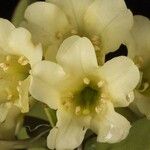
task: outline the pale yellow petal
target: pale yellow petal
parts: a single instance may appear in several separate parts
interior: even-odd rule
[[[124,0],[95,0],[89,8],[88,8],[84,18],[84,23],[86,31],[92,34],[98,35],[101,39],[101,46],[104,52],[107,52],[112,51],[118,49],[121,44],[125,42],[124,41],[126,38],[127,34],[130,30],[133,24],[133,17],[131,11],[127,9]]]
[[[108,89],[107,89],[109,94],[110,94],[111,99],[115,106],[120,106],[124,107],[129,105],[133,100],[134,98],[133,91],[136,87],[140,79],[140,75],[139,71],[137,67],[133,62],[132,60],[124,56],[119,56],[121,57],[117,57],[105,63],[100,69],[101,75],[102,77],[106,82]]]
[[[112,104],[109,102],[107,102],[104,107],[104,112],[96,116],[94,116],[93,120],[91,122],[91,128],[97,135],[98,133],[97,141],[99,142],[103,142],[114,143],[119,142],[127,137],[129,130],[131,126],[128,120],[118,113],[116,113],[114,109]]]
[[[79,77],[82,74],[91,72],[98,67],[95,51],[93,46],[91,42],[85,37],[82,38],[78,36],[73,36],[68,38],[61,44],[61,45],[58,51],[57,56],[56,58],[59,64],[63,67],[65,71],[70,73],[71,74],[78,74]]]

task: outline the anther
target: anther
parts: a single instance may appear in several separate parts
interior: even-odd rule
[[[84,84],[88,85],[90,82],[90,80],[89,79],[85,77],[83,80]]]
[[[7,71],[9,67],[8,66],[8,65],[4,63],[0,63],[0,68],[4,69],[3,70],[3,71]]]
[[[97,85],[100,89],[104,84],[104,81],[100,81],[100,83],[99,81]]]
[[[22,56],[18,59],[18,63],[24,66],[25,65],[26,65],[30,62],[23,56]]]
[[[101,109],[98,105],[96,108],[95,106],[95,112],[99,114],[101,112],[102,108]]]
[[[79,106],[78,105],[75,109],[75,114],[78,115],[79,115],[80,111],[81,111],[81,107]]]

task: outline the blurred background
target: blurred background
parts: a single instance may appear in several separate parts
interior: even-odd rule
[[[126,3],[129,9],[130,8],[132,10],[133,14],[137,14],[146,16],[150,18],[150,0],[125,0]],[[10,20],[15,8],[20,0],[0,0],[0,17],[5,18]],[[39,0],[41,1],[43,0]]]

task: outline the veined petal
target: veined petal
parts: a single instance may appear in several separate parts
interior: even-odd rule
[[[78,122],[76,118],[70,113],[66,112],[67,111],[61,110],[59,109],[57,113],[58,121],[56,127],[55,127],[51,130],[49,135],[47,139],[48,147],[51,149],[55,149],[53,148],[59,149],[63,149],[61,150],[68,149],[74,149],[78,147],[82,142],[84,138],[85,133],[87,129],[83,127],[83,125]]]
[[[137,85],[140,79],[140,75],[139,71],[137,67],[129,58],[122,56],[118,57],[117,57],[105,63],[100,69],[101,76],[106,80],[108,89],[107,89],[115,106],[127,106],[133,101],[134,97],[132,92]]]
[[[49,108],[57,109],[59,101],[59,85],[62,83],[60,83],[64,78],[65,73],[64,72],[62,68],[58,65],[54,63],[47,61],[43,61],[34,66],[31,72],[31,80],[30,91],[33,97],[40,101],[44,102],[45,103],[51,107]]]
[[[52,41],[59,40],[57,39],[62,37],[57,37],[58,34],[63,36],[69,28],[69,24],[67,19],[65,15],[62,10],[57,7],[56,5],[44,2],[37,2],[35,3],[34,3],[29,6],[28,7],[25,12],[25,19],[28,21],[24,23],[24,26],[29,29],[30,32],[32,33],[34,41],[37,43],[41,42],[41,43],[45,46],[49,45]]]
[[[145,67],[146,65],[150,65],[150,54],[149,56],[150,50],[150,41],[149,43],[150,37],[150,20],[147,18],[143,16],[137,15],[135,16],[134,17],[134,25],[131,31],[132,36],[135,43],[135,51],[129,50],[128,53],[129,57],[134,58],[136,56],[140,56],[138,57],[142,58],[142,68],[143,66]]]
[[[78,74],[78,77],[80,73],[81,74],[92,72],[93,70],[94,69],[98,67],[97,61],[94,48],[92,44],[88,39],[84,37],[82,38],[78,36],[73,36],[69,38],[68,38],[63,42],[58,51],[56,58],[59,64],[63,67],[65,71],[70,73],[71,74]]]
[[[84,23],[85,27],[88,32],[97,35],[101,37],[101,47],[103,48],[104,52],[107,52],[118,49],[121,44],[122,43],[123,43],[126,38],[127,34],[131,28],[133,24],[133,17],[131,11],[127,9],[124,0],[95,0],[87,10],[86,14],[85,12]]]
[[[5,19],[0,18],[0,49],[6,50],[7,48],[8,50],[8,38],[12,30],[13,31],[15,29],[14,25],[12,23]]]
[[[8,52],[15,55],[18,55],[26,57],[29,61],[30,64],[33,65],[42,59],[42,48],[40,44],[36,46],[34,46],[31,39],[31,35],[30,32],[25,29],[20,27],[21,28],[18,28],[12,31],[9,38],[9,46],[10,48]]]
[[[88,7],[94,0],[62,0],[64,1],[60,0],[47,0],[47,2],[53,3],[60,7],[65,13],[68,18],[70,23],[76,27],[81,27],[83,23],[83,16],[85,12]]]
[[[18,87],[19,98],[14,102],[14,106],[15,105],[20,108],[21,112],[24,113],[28,112],[29,110],[29,91],[30,79],[30,75],[29,77],[24,80],[25,81],[20,81],[18,86],[17,89]]]
[[[125,139],[129,132],[129,130],[131,126],[129,122],[121,115],[115,112],[113,106],[110,102],[107,102],[105,108],[104,107],[105,111],[102,114],[95,116],[91,122],[91,129],[98,134],[97,141],[100,142],[104,142],[113,143],[118,142],[124,139]]]

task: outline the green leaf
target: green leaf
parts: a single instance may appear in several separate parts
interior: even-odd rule
[[[135,122],[133,125],[127,138],[119,143],[113,144],[102,143],[98,143],[96,142],[96,138],[92,138],[92,139],[87,141],[84,147],[84,150],[150,150],[150,120],[145,119],[141,119],[141,120]]]
[[[37,0],[20,0],[20,1],[17,6],[15,10],[11,21],[16,27],[19,26],[22,21],[23,21],[24,17],[24,13],[28,5],[29,5],[34,2],[39,1]]]

